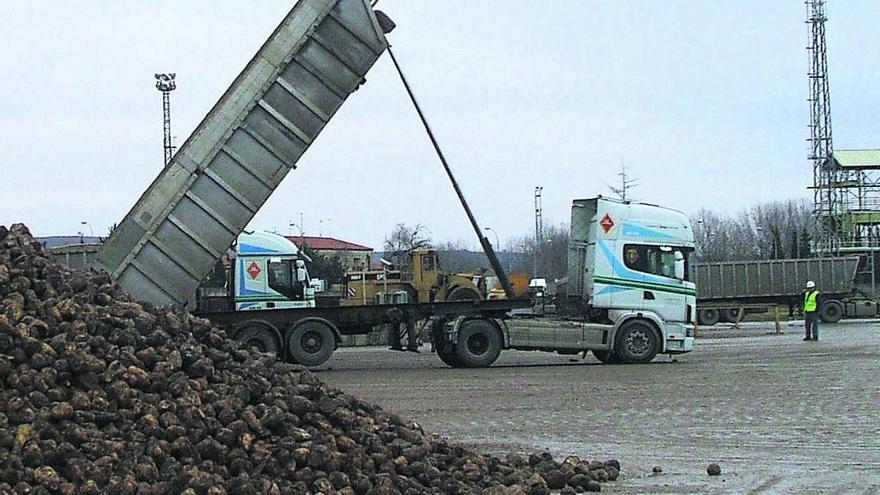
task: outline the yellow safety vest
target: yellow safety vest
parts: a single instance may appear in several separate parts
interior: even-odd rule
[[[817,308],[817,298],[819,294],[819,291],[815,290],[813,291],[808,291],[805,293],[804,306],[804,312],[815,312]]]

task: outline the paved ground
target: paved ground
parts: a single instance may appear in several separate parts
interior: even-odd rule
[[[403,354],[372,348],[342,349],[318,372],[324,381],[413,419],[427,429],[490,452],[547,450],[560,455],[576,454],[584,458],[618,458],[622,465],[622,477],[603,491],[616,493],[880,493],[880,322],[850,322],[822,326],[821,342],[802,342],[801,328],[787,324],[782,335],[768,334],[770,324],[746,324],[740,331],[716,327],[703,333],[696,350],[673,361],[663,356],[647,366],[601,365],[591,357],[582,362],[547,353],[505,352],[493,368],[478,370],[454,370],[445,367],[434,354]],[[714,461],[722,466],[723,476],[706,477],[706,464]],[[654,464],[663,466],[662,475],[650,474]]]

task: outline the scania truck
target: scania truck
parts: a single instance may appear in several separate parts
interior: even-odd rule
[[[328,359],[341,335],[370,332],[378,325],[408,318],[415,323],[424,323],[437,355],[452,367],[489,367],[504,349],[551,351],[564,354],[585,354],[589,351],[603,363],[648,363],[658,354],[680,354],[694,349],[695,284],[687,279],[689,258],[695,248],[693,236],[687,215],[664,207],[598,197],[572,202],[567,277],[557,284],[556,312],[535,318],[511,318],[510,308],[523,305],[521,301],[425,301],[421,302],[372,300],[365,304],[317,307],[307,268],[308,260],[290,240],[276,234],[261,232],[240,234],[235,247],[236,259],[230,263],[224,291],[201,292],[196,312],[230,328],[234,337],[247,344],[288,357],[314,367]]]
[[[556,314],[537,318],[515,319],[508,325],[507,348],[527,350],[539,349],[574,354],[589,350],[602,362],[646,363],[659,353],[676,354],[693,350],[696,299],[695,283],[688,279],[688,263],[694,248],[694,236],[688,217],[683,213],[655,205],[598,198],[573,201],[572,205],[567,277],[557,284],[555,299]]]

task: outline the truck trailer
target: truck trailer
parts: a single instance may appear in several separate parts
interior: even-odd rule
[[[865,257],[847,256],[838,257],[694,263],[692,276],[697,288],[698,324],[710,326],[722,321],[735,322],[741,310],[747,311],[751,307],[773,305],[787,305],[790,315],[802,308],[805,283],[810,279],[816,283],[822,295],[822,303],[818,310],[821,320],[827,323],[837,322],[844,317],[865,317],[878,315],[877,302],[868,295],[870,288],[859,283],[858,278],[866,261]]]
[[[367,0],[302,0],[295,5],[108,238],[97,255],[97,263],[136,298],[159,304],[195,305],[195,289],[309,147],[343,103],[365,81],[364,76],[388,46],[385,34],[395,27],[387,16],[373,10]]]

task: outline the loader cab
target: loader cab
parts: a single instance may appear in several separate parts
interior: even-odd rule
[[[410,268],[413,284],[418,287],[430,287],[436,285],[439,280],[440,268],[438,255],[434,249],[424,248],[416,248],[410,252]]]
[[[235,309],[239,311],[267,309],[279,309],[315,307],[315,288],[311,286],[311,281],[306,265],[308,257],[298,249],[294,243],[280,235],[266,232],[255,232],[240,234],[235,247],[236,257],[233,276]]]
[[[416,248],[409,252],[409,262],[408,273],[413,287],[417,293],[417,297],[419,301],[430,301],[434,299],[432,291],[441,284],[441,277],[438,253],[434,249],[426,248]]]

